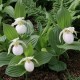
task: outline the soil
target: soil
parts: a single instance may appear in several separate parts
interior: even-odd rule
[[[69,58],[66,62],[68,66],[68,67],[67,71],[60,72],[58,73],[50,70],[50,68],[49,70],[47,66],[46,68],[44,67],[36,68],[33,72],[28,75],[28,79],[25,79],[28,80],[68,80],[67,77],[67,72],[69,72],[69,74],[75,77],[79,77],[80,75],[80,52],[76,51],[70,51],[68,52],[69,54]],[[5,67],[1,67],[3,68],[0,68],[0,78],[2,78],[4,80],[25,80],[24,76],[17,78],[13,78],[6,75],[5,74]]]

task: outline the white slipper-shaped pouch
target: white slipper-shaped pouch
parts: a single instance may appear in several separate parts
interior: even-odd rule
[[[75,32],[74,27],[68,27],[70,28],[66,28],[61,31],[59,35],[59,40],[61,43],[61,34],[62,36],[62,37],[65,43],[70,44],[72,44],[74,41],[74,34],[73,34],[74,32],[77,36],[76,30]]]

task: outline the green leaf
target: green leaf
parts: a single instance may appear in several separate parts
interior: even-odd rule
[[[8,66],[5,73],[10,76],[13,77],[19,77],[23,75],[26,71],[27,70],[25,70],[23,65],[19,65],[17,66]]]
[[[71,49],[75,50],[79,50],[80,52],[80,42],[75,41],[74,43],[70,44],[68,44],[58,45],[58,47],[66,50]]]
[[[56,46],[61,44],[59,40],[59,36],[61,29],[59,27],[55,27],[50,31],[49,36],[49,42],[54,52],[53,51],[53,55],[55,53],[57,55],[59,55],[63,53],[65,51],[61,49]]]
[[[56,27],[52,28],[52,29],[49,34],[49,42],[51,46],[54,50],[57,50],[57,44],[60,44],[59,37],[59,36],[61,29],[59,27]]]
[[[9,63],[9,66],[14,66],[19,63],[22,58],[25,58],[22,56],[14,56]]]
[[[67,67],[67,66],[64,62],[60,61],[57,61],[54,65],[54,61],[53,64],[49,65],[49,67],[50,69],[58,72],[61,71],[65,70]]]
[[[42,24],[39,22],[37,22],[37,25],[39,34],[43,33],[42,32]]]
[[[29,20],[27,20],[26,24],[27,30],[27,34],[30,35],[34,32],[34,27],[31,21]]]
[[[34,58],[38,61],[39,64],[36,64],[36,66],[40,66],[49,62],[53,55],[49,53],[45,52],[38,52],[34,54]]]
[[[27,48],[24,53],[25,53],[25,56],[33,56],[34,51],[33,48],[32,44],[29,44]]]
[[[12,40],[18,37],[18,34],[14,27],[11,26],[7,24],[3,24],[3,30],[4,34],[7,38],[8,40]]]
[[[21,17],[25,17],[26,15],[25,5],[22,3],[22,0],[18,0],[15,6],[15,18]]]
[[[3,11],[4,12],[6,12],[10,17],[14,18],[14,8],[11,6],[6,6]]]
[[[2,36],[0,36],[0,42],[5,42],[6,38],[6,36],[4,35]]]
[[[2,0],[0,0],[0,6],[2,4]]]
[[[48,39],[47,34],[42,35],[44,36],[40,36],[40,39],[39,37],[41,47],[43,48],[47,46]]]
[[[0,67],[5,66],[3,65],[8,65],[10,61],[13,57],[13,55],[11,54],[8,55],[7,52],[4,52],[0,53]]]
[[[79,5],[80,1],[80,0],[74,0],[71,4],[69,8],[69,10],[74,11],[75,11],[76,7]]]
[[[39,38],[39,36],[37,35],[33,35],[29,37],[31,38],[27,41],[25,41],[26,45],[31,44],[32,44],[32,45],[34,48],[37,43]]]
[[[63,29],[63,28],[71,26],[72,19],[70,13],[67,9],[62,6],[57,13],[56,17],[58,25]]]
[[[0,12],[2,10],[3,4],[1,4],[0,7]]]
[[[18,1],[16,0],[7,0],[6,4],[8,5],[12,3]]]

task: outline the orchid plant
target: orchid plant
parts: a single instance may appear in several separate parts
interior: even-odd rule
[[[41,23],[39,22],[35,24],[34,24],[35,22],[28,20],[28,17],[26,21],[26,16],[27,18],[26,10],[26,6],[24,5],[22,0],[16,0],[15,8],[13,10],[13,14],[14,16],[12,17],[13,19],[11,23],[9,24],[5,24],[7,23],[3,22],[2,28],[2,35],[4,36],[0,36],[0,67],[5,66],[3,65],[8,65],[5,72],[8,75],[12,77],[18,77],[24,75],[26,75],[26,72],[31,72],[33,71],[35,67],[39,67],[44,65],[47,64],[47,65],[50,69],[58,72],[67,69],[67,65],[61,59],[60,61],[60,56],[62,55],[66,55],[66,50],[70,49],[79,50],[80,50],[80,49],[78,46],[80,43],[79,41],[75,41],[74,33],[77,37],[77,32],[75,29],[75,27],[70,27],[73,19],[72,18],[70,11],[64,7],[63,2],[63,0],[61,0],[60,6],[59,7],[59,11],[58,9],[57,14],[54,15],[54,17],[48,12],[46,10],[46,21],[45,26],[41,25]],[[10,8],[9,11],[12,10],[12,8]],[[37,27],[37,30],[35,30],[35,27]],[[11,0],[13,1],[15,0]],[[13,21],[14,19],[14,23]]]

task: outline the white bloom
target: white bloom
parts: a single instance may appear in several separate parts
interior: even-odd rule
[[[16,28],[15,28],[18,34],[22,34],[26,33],[27,29],[28,28],[24,25],[17,25]]]
[[[17,34],[22,34],[26,33],[27,29],[26,25],[25,27],[26,20],[25,22],[24,17],[22,17],[15,19],[15,22],[11,24],[13,25],[11,26],[15,26],[16,24],[16,31],[19,33]]]
[[[39,64],[36,59],[35,60],[33,56],[30,57],[26,57],[20,60],[20,62],[16,65],[18,65],[25,61],[24,66],[26,70],[26,71],[31,72],[34,70],[34,63],[31,61],[33,60],[38,64]]]
[[[75,33],[77,35],[76,31],[75,31],[74,27],[68,27],[70,28],[66,28],[61,31],[59,35],[59,39],[61,43],[61,35],[63,36],[62,37],[65,43],[70,44],[74,42],[74,37],[73,33]],[[63,34],[64,35],[62,35],[62,34]]]
[[[26,20],[25,22],[24,17],[22,17],[15,19],[15,22],[11,24],[13,25],[11,26],[20,25],[26,23]]]
[[[12,43],[9,45],[8,52],[9,55],[11,48],[12,48],[12,51],[14,55],[21,55],[23,52],[23,47],[19,44],[22,44],[26,47],[25,43],[22,41],[18,39],[20,38],[15,38],[17,39],[12,40]],[[12,46],[13,46],[14,47],[12,47]]]
[[[13,54],[16,55],[21,55],[23,52],[23,47],[20,45],[14,45],[12,49]]]
[[[26,61],[24,65],[24,66],[26,70],[26,71],[31,72],[34,70],[34,63],[31,61]]]
[[[67,42],[65,43],[70,44],[74,42],[74,35],[71,33],[63,33],[63,38],[64,42]]]

